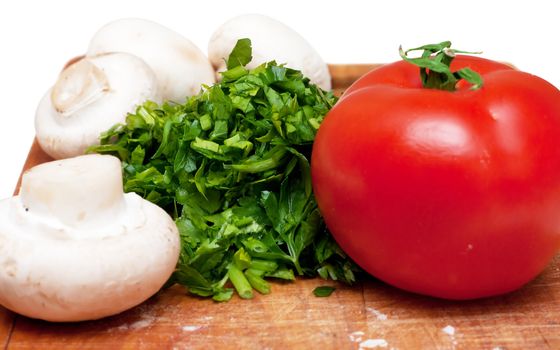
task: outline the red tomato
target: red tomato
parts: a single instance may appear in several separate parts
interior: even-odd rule
[[[452,70],[468,66],[482,75],[484,86],[473,91],[464,83],[454,92],[422,88],[417,66],[402,61],[387,65],[370,72],[353,84],[326,117],[317,134],[312,153],[312,180],[319,207],[329,229],[344,251],[368,273],[392,285],[413,292],[450,299],[468,299],[502,294],[519,288],[541,272],[560,248],[560,91],[544,80],[493,61],[467,56],[458,56],[451,65]]]

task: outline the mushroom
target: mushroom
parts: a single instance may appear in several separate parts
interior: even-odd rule
[[[94,154],[44,163],[33,168],[23,175],[20,195],[0,201],[0,305],[25,316],[51,321],[79,321],[96,319],[119,313],[140,304],[158,291],[173,272],[179,256],[179,235],[174,221],[164,210],[133,193],[123,194],[120,160],[112,156]]]
[[[63,70],[54,86],[48,90],[38,105],[35,120],[36,135],[39,143],[45,152],[55,159],[72,157],[84,154],[86,148],[99,142],[100,134],[116,124],[125,121],[126,114],[134,111],[137,105],[149,100],[160,102],[155,76],[149,67],[140,59],[127,53],[109,53],[83,58],[69,65]]]
[[[106,52],[126,52],[142,58],[155,72],[163,99],[182,103],[185,97],[197,94],[200,90],[202,84],[211,84],[215,82],[213,69],[208,59],[199,48],[195,46],[192,42],[179,34],[163,26],[147,20],[131,18],[127,18],[111,22],[102,27],[91,39],[86,55],[91,56]]]
[[[327,65],[309,43],[298,33],[284,24],[267,16],[255,14],[245,14],[233,18],[221,25],[212,35],[208,45],[208,56],[217,72],[225,70],[226,65],[225,61],[239,38],[248,38],[252,41],[253,59],[247,66],[250,70],[265,62],[274,60],[279,63],[285,63],[288,67],[300,70],[312,82],[326,90],[331,90],[331,78]]]

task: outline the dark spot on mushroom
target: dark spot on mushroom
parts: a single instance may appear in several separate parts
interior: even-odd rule
[[[27,212],[30,210],[28,209],[30,208],[26,207],[23,209]]]
[[[16,261],[10,258],[9,258],[5,260],[2,267],[7,274],[7,275],[11,277],[15,277],[17,273],[17,265]]]
[[[73,64],[78,62],[84,58],[86,57],[83,55],[72,58],[68,61],[63,68],[63,70],[67,68]]]
[[[183,58],[187,61],[198,62],[202,62],[206,63],[207,59],[194,49],[189,46],[185,45],[176,45],[174,49],[180,57],[185,57]]]

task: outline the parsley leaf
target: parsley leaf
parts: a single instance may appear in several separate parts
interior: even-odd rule
[[[242,67],[248,64],[252,59],[252,50],[251,41],[247,38],[239,39],[233,49],[227,61],[227,69],[231,70],[239,66]]]
[[[318,286],[320,287],[316,287],[313,291],[313,294],[317,297],[328,297],[334,292],[336,288],[331,286]]]
[[[198,95],[187,98],[183,104],[146,102],[126,117],[126,123],[111,128],[102,135],[100,145],[92,147],[89,151],[116,155],[122,160],[125,192],[135,192],[165,209],[175,220],[181,236],[181,252],[176,270],[168,283],[178,283],[185,286],[191,293],[219,301],[229,300],[235,291],[243,298],[251,298],[254,290],[264,294],[270,292],[269,278],[294,280],[295,275],[316,276],[352,283],[358,269],[340,249],[326,229],[312,192],[309,160],[313,139],[324,117],[338,99],[331,93],[321,90],[298,71],[270,62],[249,70],[244,67],[251,59],[251,48],[249,39],[242,39],[237,44],[228,60],[229,70],[222,73],[222,82],[202,89]]]

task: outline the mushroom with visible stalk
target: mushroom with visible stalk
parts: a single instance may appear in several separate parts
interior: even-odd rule
[[[145,62],[135,56],[124,53],[109,53],[96,56],[82,58],[66,67],[61,73],[55,85],[44,95],[37,108],[35,122],[37,140],[45,152],[55,159],[67,158],[82,155],[88,147],[98,143],[100,134],[116,124],[124,122],[127,114],[134,111],[136,106],[148,100],[156,102],[160,101],[156,79],[153,72]]]
[[[226,67],[226,60],[239,38],[247,38],[251,39],[253,59],[246,67],[251,69],[265,62],[274,60],[280,64],[285,63],[287,67],[299,70],[315,84],[325,90],[331,90],[331,77],[327,65],[316,51],[301,35],[281,22],[267,16],[255,14],[246,14],[232,18],[220,26],[212,35],[208,45],[208,54],[210,60],[217,71],[224,71]]]
[[[155,73],[163,99],[178,102],[183,102],[185,97],[197,94],[200,90],[202,84],[211,84],[215,82],[214,70],[205,54],[189,40],[176,32],[154,22],[146,20],[133,18],[125,18],[108,23],[97,32],[90,41],[87,55],[92,56],[107,52],[126,52],[142,58],[152,69]]]
[[[121,167],[120,161],[113,156],[93,154],[41,164],[31,169],[23,175],[20,195],[0,201],[0,304],[13,311],[29,317],[52,321],[79,321],[96,319],[119,313],[140,304],[158,291],[168,279],[177,264],[180,244],[178,230],[173,220],[164,210],[133,193],[123,194]]]

